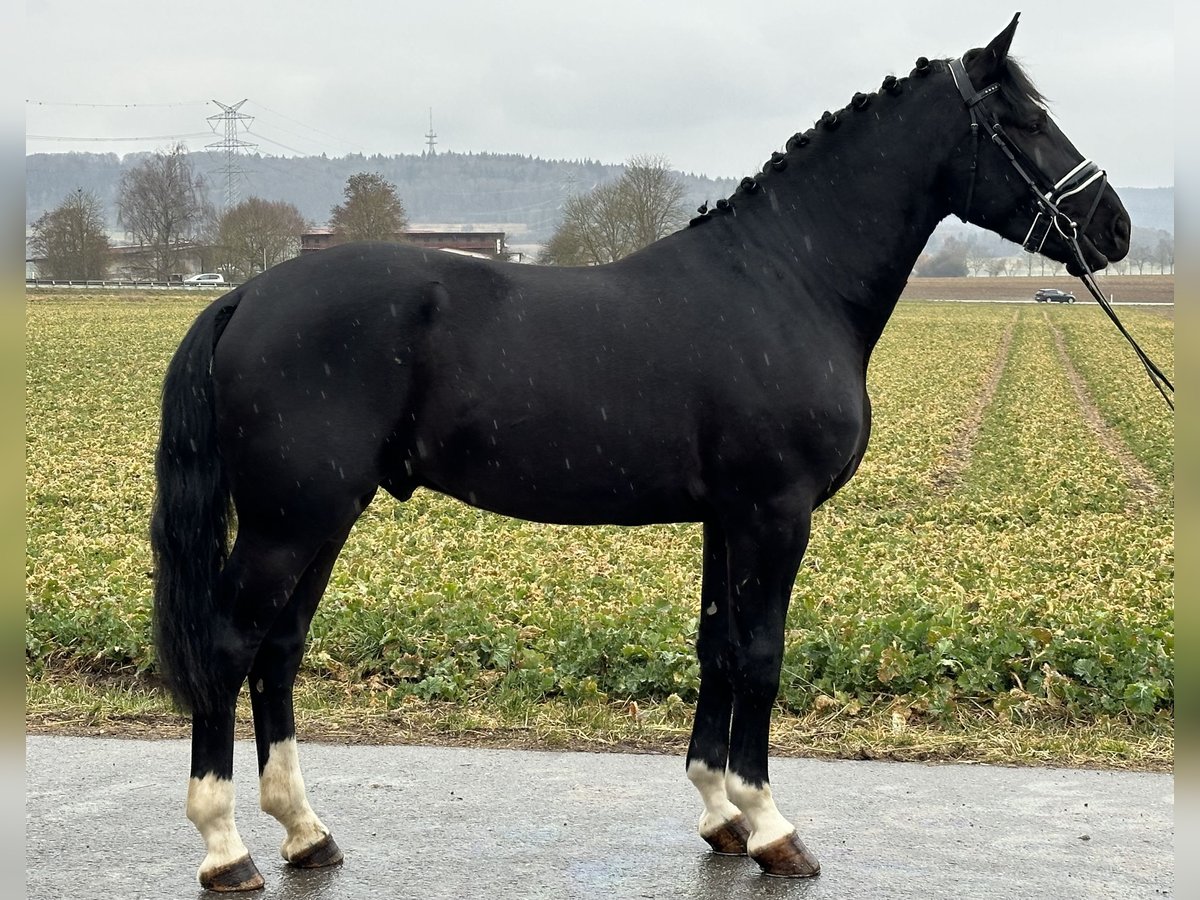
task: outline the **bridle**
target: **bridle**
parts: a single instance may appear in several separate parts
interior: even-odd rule
[[[970,183],[966,203],[960,217],[965,223],[972,204],[980,143],[980,117],[984,120],[991,140],[1004,155],[1031,192],[1037,211],[1023,242],[1023,249],[1036,253],[1041,251],[1052,227],[1066,240],[1070,241],[1089,226],[1107,184],[1106,172],[1091,160],[1085,159],[1056,181],[1052,181],[1010,138],[994,113],[984,101],[1000,89],[999,84],[991,84],[979,91],[975,91],[961,59],[949,60],[950,73],[971,117],[973,148]],[[1081,192],[1098,181],[1096,195],[1081,225],[1062,210],[1061,203],[1067,198]]]
[[[1053,227],[1068,244],[1082,273],[1080,278],[1101,307],[1135,351],[1155,386],[1173,411],[1173,384],[1142,349],[1118,319],[1109,300],[1100,290],[1084,258],[1079,242],[1079,233],[1086,233],[1107,185],[1107,175],[1093,160],[1085,159],[1060,178],[1054,181],[1012,141],[987,103],[986,99],[1000,89],[999,84],[991,84],[976,92],[961,59],[951,59],[949,63],[950,72],[969,113],[973,145],[969,184],[963,211],[959,216],[965,223],[972,206],[981,140],[981,118],[986,126],[992,144],[998,148],[1031,192],[1036,211],[1022,246],[1027,252],[1040,253]],[[1065,212],[1060,205],[1067,199],[1094,185],[1098,188],[1081,225]]]

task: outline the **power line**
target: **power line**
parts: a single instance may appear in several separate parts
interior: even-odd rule
[[[309,142],[313,145],[319,148],[318,152],[322,151],[325,145],[310,137],[271,123],[268,127],[273,132],[280,132],[305,142]],[[298,153],[303,153],[308,156],[309,151],[302,151],[291,148],[267,137],[260,132],[247,128],[246,134],[252,135],[261,140],[265,140]]]
[[[156,103],[94,103],[42,100],[29,98],[24,102],[32,106],[90,108],[122,108],[126,109],[187,107],[202,105],[218,101],[183,101]],[[238,104],[239,110],[245,103],[267,114],[268,118],[285,120],[332,141],[345,150],[354,153],[362,153],[361,143],[349,141],[324,129],[314,126],[271,108],[255,99],[245,99]],[[300,155],[313,155],[322,153],[328,146],[325,141],[272,124],[270,130],[286,134],[315,146],[316,150],[302,150],[265,136],[260,131],[251,131],[249,124],[254,117],[247,117],[242,128],[246,134],[251,134],[258,139],[292,153]],[[43,135],[27,135],[27,140],[68,142],[77,140],[89,142],[188,139],[206,137],[206,133],[194,133],[184,135],[140,136],[118,137]],[[224,113],[209,118],[223,121],[230,113]],[[223,141],[211,146],[215,149],[226,149]],[[238,140],[235,133],[231,140]]]
[[[168,108],[207,105],[207,101],[185,101],[154,103],[94,103],[50,101],[33,99],[26,99],[25,103],[29,105],[65,107],[98,108]]]
[[[250,103],[268,113],[291,122],[304,128],[332,139],[343,146],[356,152],[360,149],[359,145],[349,142],[338,136],[274,110],[257,100],[250,98]]]
[[[52,135],[26,134],[26,140],[69,142],[100,142],[177,140],[206,137],[207,133],[199,132],[199,133],[144,136],[70,136]]]
[[[298,154],[302,156],[309,156],[313,154],[300,150],[281,143],[258,133],[247,128],[245,133],[268,143],[279,147],[290,152]]]

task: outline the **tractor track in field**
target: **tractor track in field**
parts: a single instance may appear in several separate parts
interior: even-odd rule
[[[1099,444],[1121,467],[1130,490],[1130,512],[1153,505],[1159,498],[1159,489],[1153,477],[1138,460],[1122,437],[1105,420],[1099,408],[1092,398],[1085,381],[1071,359],[1061,329],[1051,321],[1048,314],[1043,309],[1042,316],[1052,335],[1060,363],[1075,395],[1082,417],[1095,435]]]
[[[963,474],[969,466],[984,417],[991,405],[1010,356],[1012,339],[1020,314],[1019,309],[1013,315],[1000,340],[995,357],[973,405],[961,422],[953,438],[929,477],[935,493],[945,495],[954,490],[961,482]]]

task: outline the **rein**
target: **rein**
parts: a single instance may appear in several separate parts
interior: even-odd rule
[[[1170,409],[1174,410],[1172,383],[1121,323],[1110,303],[1100,290],[1084,258],[1078,237],[1080,230],[1085,232],[1093,217],[1107,184],[1106,173],[1093,161],[1085,159],[1058,180],[1052,182],[1033,160],[1029,159],[1011,139],[984,101],[1000,87],[995,83],[975,92],[961,59],[951,59],[949,63],[950,73],[971,117],[973,152],[966,203],[960,217],[965,223],[973,201],[980,143],[980,113],[988,127],[991,141],[1004,155],[1031,192],[1037,210],[1023,242],[1023,250],[1040,253],[1053,227],[1067,243],[1082,273],[1079,277],[1090,293],[1134,350],[1150,378]],[[1098,183],[1096,195],[1080,226],[1059,206],[1064,200]],[[1019,153],[1043,184],[1051,184],[1050,190],[1044,190],[1017,157]]]

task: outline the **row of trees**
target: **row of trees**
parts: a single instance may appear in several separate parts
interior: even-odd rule
[[[219,213],[206,202],[203,179],[196,174],[182,145],[155,155],[122,176],[118,197],[118,221],[138,251],[122,260],[122,266],[136,277],[162,281],[181,271],[184,254],[199,255],[202,269],[223,271],[241,281],[299,253],[300,237],[311,226],[293,204],[253,197]],[[98,197],[80,189],[67,196],[59,206],[38,218],[31,226],[30,249],[40,259],[39,270],[43,277],[64,280],[104,279],[115,261]],[[408,220],[394,186],[375,173],[360,173],[348,179],[343,202],[331,210],[330,223],[337,241],[364,239],[399,240]]]
[[[923,254],[915,266],[914,274],[925,277],[942,277],[1024,275],[1060,274],[1065,271],[1065,266],[1038,254],[1024,253],[1017,245],[1005,242],[998,248],[979,241],[973,233],[963,237],[950,235],[934,250]],[[1135,229],[1127,257],[1110,265],[1109,270],[1118,274],[1165,274],[1174,272],[1174,240],[1170,234],[1162,230],[1144,231]]]
[[[183,254],[199,254],[202,268],[223,271],[242,280],[298,253],[300,236],[310,225],[293,204],[252,197],[219,214],[205,202],[204,180],[195,174],[182,145],[155,155],[122,176],[118,199],[118,220],[139,252],[123,260],[123,267],[135,276],[162,281],[180,270]],[[621,178],[567,199],[561,223],[538,261],[556,265],[593,265],[615,261],[676,230],[685,221],[685,185],[661,157],[641,156],[630,159]],[[40,258],[43,276],[58,279],[88,279],[104,277],[113,260],[99,201],[94,195],[78,189],[59,206],[33,222],[31,248]],[[342,202],[332,208],[329,219],[335,242],[365,239],[402,240],[408,217],[394,186],[377,173],[358,173],[347,179]]]

